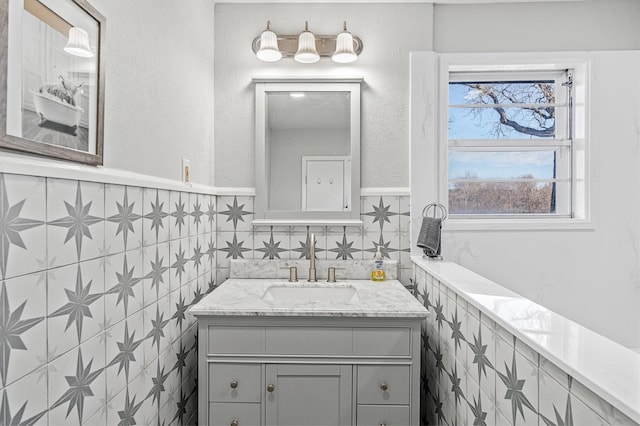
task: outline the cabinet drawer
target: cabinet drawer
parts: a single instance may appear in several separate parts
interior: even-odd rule
[[[238,426],[260,426],[260,417],[261,405],[258,403],[209,403],[209,421],[211,426],[230,426],[234,420],[237,421]]]
[[[210,326],[208,329],[208,354],[258,354],[264,352],[264,327],[231,327],[227,326],[223,327]]]
[[[352,354],[353,330],[350,328],[296,327],[274,327],[266,329],[266,352],[270,354],[297,355],[348,355]]]
[[[354,334],[354,351],[356,355],[369,356],[409,356],[411,353],[411,339],[410,328],[369,328],[355,329]]]
[[[390,426],[405,426],[410,424],[410,410],[409,406],[383,405],[358,405],[357,410],[357,419],[356,424],[359,426],[377,426],[381,425]]]
[[[359,404],[367,404],[400,405],[409,404],[410,400],[410,366],[359,366],[357,378],[357,398]]]
[[[261,365],[255,364],[241,364],[218,363],[209,365],[209,400],[213,402],[260,402],[261,398]]]

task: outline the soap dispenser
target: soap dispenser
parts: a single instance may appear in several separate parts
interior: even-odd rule
[[[378,246],[375,254],[374,267],[371,274],[371,281],[381,282],[386,280],[386,274],[384,270],[383,262],[383,258],[382,254],[380,250],[380,246]]]

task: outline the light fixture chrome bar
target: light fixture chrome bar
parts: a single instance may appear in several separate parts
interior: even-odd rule
[[[335,51],[336,45],[337,35],[315,35],[316,44],[316,48],[320,57],[331,57]],[[298,35],[277,35],[278,47],[283,56],[292,58],[296,53],[298,45]],[[354,49],[358,56],[363,50],[363,44],[360,38],[353,35]],[[252,43],[252,49],[254,53],[257,53],[260,48],[260,36],[257,36]]]

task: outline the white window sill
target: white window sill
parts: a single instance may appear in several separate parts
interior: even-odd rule
[[[461,219],[449,218],[443,223],[442,228],[443,232],[472,231],[538,231],[543,230],[556,231],[579,230],[595,230],[595,224],[592,220],[586,219],[560,219],[562,218],[554,219]]]

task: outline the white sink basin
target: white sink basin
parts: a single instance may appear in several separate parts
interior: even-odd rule
[[[359,295],[355,287],[349,285],[343,286],[337,286],[303,285],[298,286],[294,285],[274,285],[267,289],[262,297],[263,300],[276,301],[299,302],[354,302],[359,300]]]

